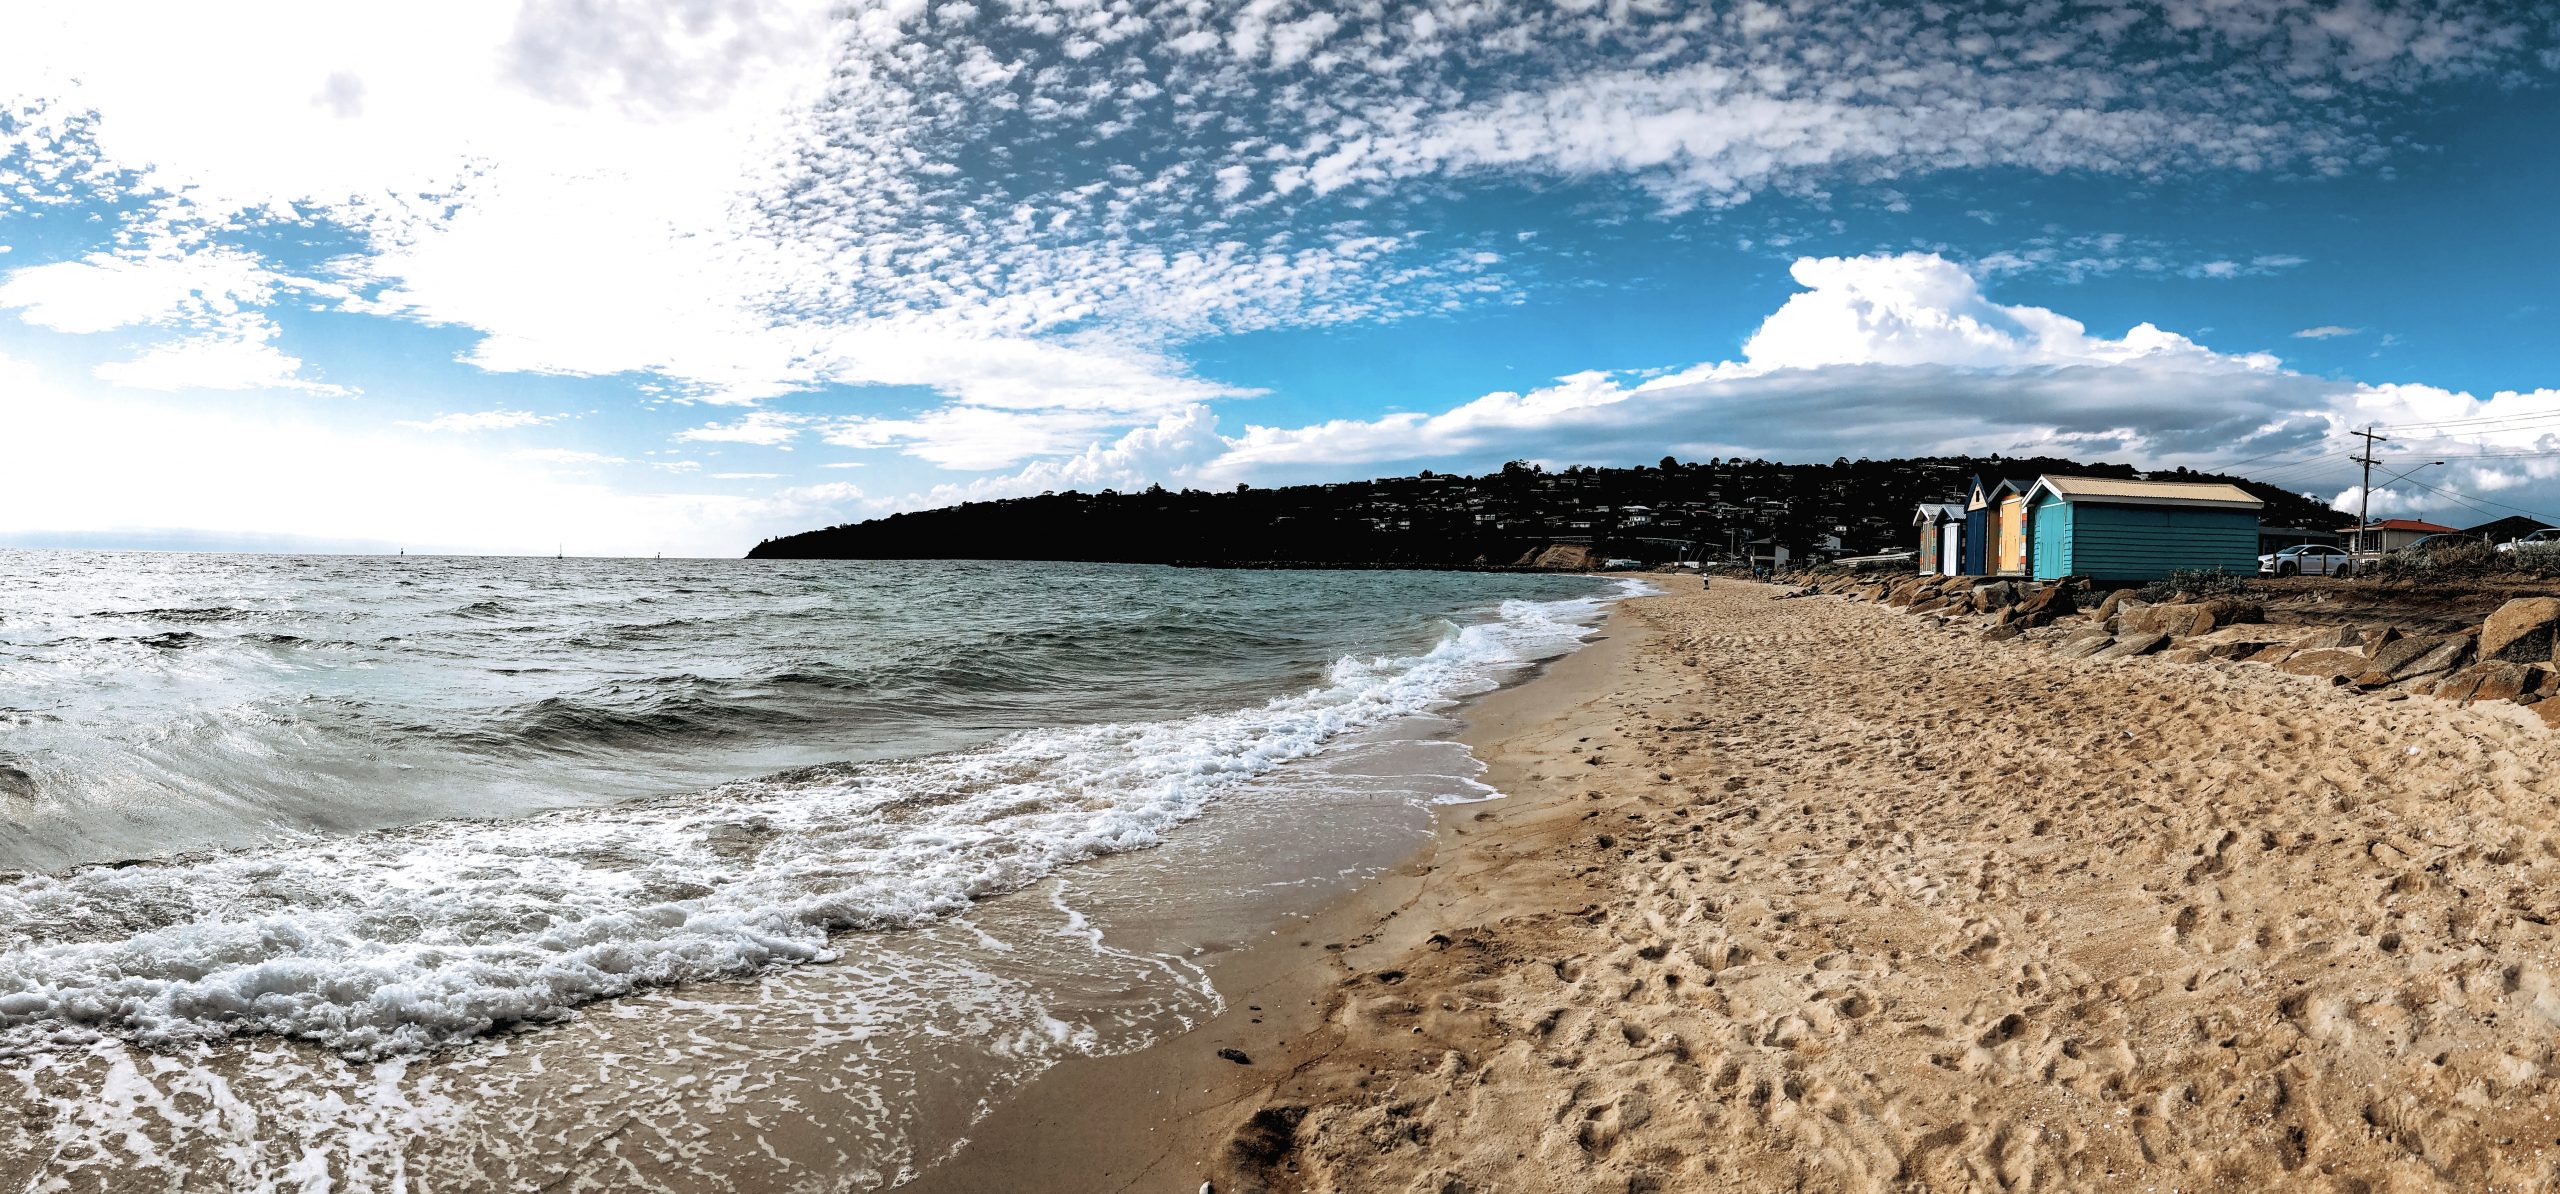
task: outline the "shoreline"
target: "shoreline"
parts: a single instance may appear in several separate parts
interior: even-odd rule
[[[1653,633],[1627,614],[1631,604],[1662,599],[1641,595],[1618,602],[1583,646],[1466,705],[1456,735],[1486,768],[1480,780],[1504,794],[1498,799],[1436,807],[1428,836],[1386,872],[1335,897],[1313,916],[1214,961],[1208,972],[1229,1006],[1222,1014],[1128,1054],[1067,1059],[1043,1071],[968,1131],[968,1145],[897,1190],[919,1194],[967,1194],[992,1190],[1045,1191],[1194,1190],[1218,1180],[1226,1148],[1297,1053],[1323,1032],[1329,996],[1346,978],[1425,945],[1433,931],[1421,913],[1450,905],[1443,872],[1474,840],[1551,821],[1560,808],[1535,792],[1510,741],[1591,702]],[[1241,1052],[1249,1065],[1222,1057],[1221,1049]]]
[[[1560,1190],[2283,1189],[2430,1191],[2549,1188],[2560,1169],[2560,757],[2547,730],[2510,710],[2364,698],[2317,678],[2208,660],[2067,658],[2029,643],[1950,634],[1893,609],[1848,600],[1768,601],[1776,587],[1740,583],[1621,602],[1593,645],[1470,712],[1466,732],[1508,800],[1456,810],[1421,852],[1281,940],[1248,949],[1218,978],[1231,1012],[1131,1055],[1055,1068],[972,1132],[977,1142],[910,1190],[1295,1192]]]

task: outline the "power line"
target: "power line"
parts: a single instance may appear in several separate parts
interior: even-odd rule
[[[2533,449],[2501,452],[2457,453],[2442,454],[2443,459],[2518,459],[2560,456],[2560,449]]]
[[[2526,515],[2547,523],[2556,521],[2541,512],[2483,498],[2472,497],[2412,480],[2411,484],[2478,509],[2484,506],[2494,507]]]
[[[2232,462],[2209,466],[2215,469],[2227,471],[2237,469],[2243,466],[2274,457],[2307,450],[2325,449],[2328,441],[2325,439],[2316,443],[2291,447]]]
[[[2560,411],[2517,412],[2471,419],[2415,423],[2391,426],[2391,430],[2411,438],[2456,438],[2461,436],[2527,429],[2535,427],[2560,425]]]
[[[2345,453],[2325,453],[2319,457],[2280,465],[2255,473],[2251,479],[2266,483],[2274,483],[2273,478],[2305,474],[2341,460],[2350,459]]]

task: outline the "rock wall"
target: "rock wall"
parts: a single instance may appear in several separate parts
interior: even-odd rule
[[[2109,659],[2154,655],[2176,662],[2222,662],[2265,666],[2394,699],[2423,696],[2463,703],[2503,700],[2530,707],[2546,724],[2559,727],[2560,663],[2560,598],[2530,597],[2508,601],[2478,626],[2450,633],[2425,633],[2386,623],[2270,626],[2259,606],[2244,599],[2222,598],[2145,603],[2131,589],[2095,594],[2079,578],[2043,583],[1999,578],[1825,574],[1811,577],[1779,598],[1836,595],[1889,604],[1986,639],[2032,641],[2072,658]]]

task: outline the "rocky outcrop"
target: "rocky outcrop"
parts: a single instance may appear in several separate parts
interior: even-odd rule
[[[2108,592],[2092,608],[2084,581],[2029,582],[2012,578],[1823,576],[1781,596],[1847,595],[1899,606],[1950,628],[1972,630],[1986,640],[2035,643],[2067,657],[2106,661],[2154,655],[2178,663],[2258,664],[2343,687],[2382,693],[2392,699],[2419,694],[2464,704],[2501,700],[2533,707],[2544,722],[2560,729],[2560,597],[2511,600],[2480,626],[2453,633],[2413,632],[2389,624],[2268,625],[2261,605],[2239,598],[2144,603],[2131,589]]]
[[[2480,631],[2478,653],[2482,659],[2522,663],[2551,661],[2554,657],[2555,637],[2560,637],[2560,598],[2536,597],[2510,600],[2489,616]]]
[[[1521,557],[1513,566],[1544,571],[1587,571],[1595,566],[1596,561],[1589,546],[1578,544],[1552,544]]]
[[[2182,602],[2146,605],[2135,602],[2119,603],[2119,612],[2111,619],[2117,634],[2158,633],[2181,637],[2206,634],[2221,626],[2264,622],[2263,609],[2256,604],[2228,599],[2215,599],[2201,602]]]
[[[2090,657],[2097,659],[2111,659],[2153,654],[2165,648],[2171,639],[2169,634],[2158,632],[2137,632],[2117,639]]]

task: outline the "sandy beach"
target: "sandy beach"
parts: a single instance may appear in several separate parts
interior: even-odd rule
[[[2547,1188],[2560,1174],[2560,1131],[2549,1090],[2560,1004],[2552,769],[2548,733],[2513,709],[2377,700],[2265,668],[2141,658],[2093,663],[1935,628],[1890,608],[1833,599],[1774,602],[1765,586],[1722,584],[1623,604],[1599,643],[1476,708],[1468,735],[1508,800],[1447,812],[1435,839],[1394,873],[1214,970],[1230,1010],[1199,1028],[1129,1056],[1061,1065],[974,1128],[972,1146],[911,1189],[1319,1191],[2176,1189],[2469,1190]]]

